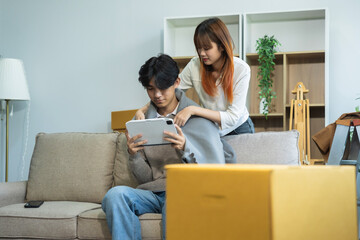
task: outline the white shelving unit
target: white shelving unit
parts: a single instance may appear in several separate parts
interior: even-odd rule
[[[258,131],[280,131],[288,129],[290,99],[294,96],[290,93],[296,82],[302,81],[311,92],[308,95],[310,102],[310,113],[313,117],[310,124],[313,126],[312,135],[329,123],[328,118],[328,102],[329,52],[328,9],[310,9],[306,10],[275,12],[268,12],[229,14],[213,16],[203,16],[164,18],[164,53],[168,54],[176,60],[181,70],[192,57],[197,55],[193,41],[193,36],[197,25],[204,20],[213,17],[218,17],[227,25],[235,45],[234,54],[247,61],[251,68],[251,78],[247,104],[252,118]],[[265,35],[273,36],[282,43],[278,50],[274,75],[274,88],[277,93],[277,97],[274,101],[276,110],[269,114],[268,120],[258,112],[259,104],[257,84],[257,69],[256,40]],[[187,90],[187,95],[197,101],[197,96],[192,92]],[[313,145],[311,149],[318,150]],[[315,157],[320,158],[319,153]]]
[[[295,86],[297,82],[302,82],[311,91],[304,96],[310,100],[310,135],[314,134],[320,130],[328,124],[328,111],[326,106],[328,105],[328,74],[329,68],[328,53],[328,18],[326,9],[279,12],[253,13],[247,13],[243,15],[244,23],[243,30],[244,42],[242,58],[249,64],[251,71],[251,77],[247,104],[249,110],[257,131],[267,131],[271,130],[278,131],[289,129],[290,107],[290,103],[294,96],[291,92]],[[258,57],[256,53],[256,40],[265,35],[274,36],[281,44],[276,54],[275,69],[273,76],[273,88],[276,92],[277,98],[273,100],[273,112],[268,116],[268,121],[262,115],[258,113],[259,105],[257,71],[258,73]],[[311,140],[311,158],[318,159],[322,157],[315,145]]]
[[[328,95],[329,71],[329,24],[328,9],[309,9],[307,10],[296,11],[274,12],[250,13],[243,14],[243,37],[244,35],[242,58],[246,61],[246,55],[256,52],[256,40],[266,34],[270,36],[275,35],[282,45],[278,48],[280,52],[310,52],[325,51],[325,60],[324,64],[325,70],[324,88],[325,120],[325,125],[329,124],[329,113],[327,108],[329,101]]]

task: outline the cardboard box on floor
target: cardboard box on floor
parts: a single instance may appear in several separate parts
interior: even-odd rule
[[[278,240],[321,240],[357,239],[357,216],[355,170],[353,166],[284,166],[261,165],[167,165],[167,240],[198,240],[202,239],[211,240],[240,239],[249,240],[253,239]]]

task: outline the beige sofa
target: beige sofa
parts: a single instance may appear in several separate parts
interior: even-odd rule
[[[66,133],[46,134],[42,133],[37,135],[36,142],[31,162],[28,181],[7,183],[0,183],[0,239],[111,239],[106,222],[105,215],[101,208],[101,202],[104,195],[113,185],[125,185],[136,187],[136,182],[130,173],[128,167],[128,157],[125,134],[113,133],[100,134],[88,133]],[[232,145],[237,153],[237,163],[285,164],[297,165],[299,161],[298,140],[298,132],[293,130],[288,132],[269,132],[226,137],[227,141]],[[161,239],[161,214],[145,214],[140,216],[143,239]],[[28,200],[46,200],[40,208],[29,209],[24,207],[24,203]]]

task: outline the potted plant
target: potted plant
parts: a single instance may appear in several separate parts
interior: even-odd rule
[[[258,55],[259,69],[257,76],[259,80],[258,88],[260,88],[259,95],[261,100],[260,105],[260,112],[265,115],[266,119],[269,112],[269,107],[270,109],[272,99],[276,97],[276,93],[272,89],[273,81],[271,77],[275,65],[274,60],[275,59],[276,47],[280,45],[279,41],[274,38],[274,36],[270,37],[266,35],[262,38],[259,38],[256,42],[256,51]]]

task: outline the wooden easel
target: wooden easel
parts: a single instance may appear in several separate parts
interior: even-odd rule
[[[310,92],[306,88],[302,82],[298,82],[291,94],[296,94],[296,98],[291,100],[290,119],[289,125],[289,129],[292,130],[293,128],[293,117],[294,119],[294,129],[298,130],[300,134],[299,138],[299,142],[300,160],[301,165],[309,165],[310,163],[310,115],[309,100],[304,98],[304,94]]]

